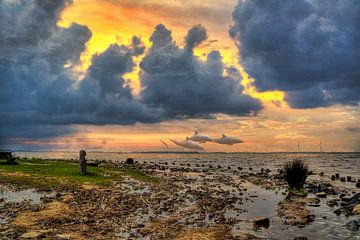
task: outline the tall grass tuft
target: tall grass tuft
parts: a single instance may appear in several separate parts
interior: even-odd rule
[[[283,169],[283,174],[285,179],[288,184],[289,188],[298,190],[303,188],[303,186],[309,173],[308,166],[304,161],[296,159],[296,160],[291,161],[286,163]]]

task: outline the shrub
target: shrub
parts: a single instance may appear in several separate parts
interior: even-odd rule
[[[286,163],[283,169],[283,173],[284,177],[290,188],[295,189],[301,189],[305,183],[307,177],[309,172],[308,170],[308,166],[304,161],[300,160],[294,160]]]

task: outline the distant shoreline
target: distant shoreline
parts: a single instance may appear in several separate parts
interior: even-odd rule
[[[102,151],[93,151],[89,150],[88,153],[105,153],[126,154],[360,154],[360,152],[356,151],[357,152],[331,152],[305,151],[301,152],[293,151],[287,151],[281,152],[283,151],[265,152],[215,152],[211,152],[183,151],[132,151],[128,152]],[[6,151],[19,152],[61,152],[76,153],[79,151],[71,150],[8,150]]]

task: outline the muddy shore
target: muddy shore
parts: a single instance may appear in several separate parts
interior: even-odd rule
[[[154,177],[155,181],[142,181],[126,176],[120,181],[113,181],[109,187],[85,183],[78,187],[72,186],[58,188],[51,192],[38,192],[34,189],[27,193],[26,200],[14,200],[18,194],[25,194],[16,185],[3,183],[0,200],[0,239],[297,239],[317,239],[308,230],[318,222],[325,221],[324,217],[328,214],[341,217],[342,227],[341,233],[354,238],[360,235],[360,231],[355,228],[360,215],[354,210],[360,202],[360,194],[346,189],[333,186],[330,178],[327,182],[310,180],[306,184],[306,193],[288,192],[286,185],[279,172],[272,172],[266,169],[224,168],[220,166],[203,165],[169,164],[165,162],[159,164],[147,163],[137,163],[127,167],[138,169]],[[323,239],[331,239],[330,235]]]

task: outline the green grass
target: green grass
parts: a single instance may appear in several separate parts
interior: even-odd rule
[[[123,175],[127,175],[138,180],[145,181],[152,181],[154,178],[138,170],[130,168],[124,168],[107,165],[97,167],[87,166],[87,175],[80,175],[79,168],[79,163],[69,161],[55,160],[46,160],[30,158],[21,158],[16,161],[18,165],[7,165],[5,161],[0,161],[0,183],[6,183],[24,187],[33,187],[43,189],[49,189],[63,185],[80,185],[84,183],[88,183],[98,185],[108,185],[113,181],[120,181]]]

